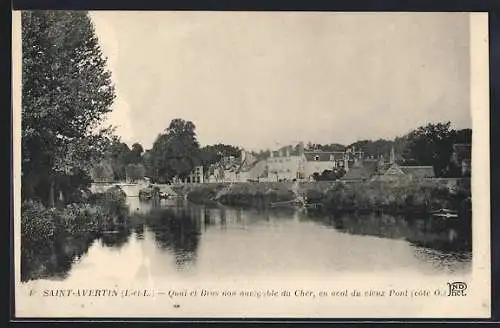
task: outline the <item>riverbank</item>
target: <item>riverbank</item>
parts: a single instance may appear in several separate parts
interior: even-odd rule
[[[65,268],[71,264],[74,258],[84,254],[93,241],[110,231],[118,230],[127,226],[128,208],[126,204],[126,195],[117,189],[111,189],[103,193],[92,194],[82,202],[51,208],[46,207],[42,203],[32,200],[24,201],[21,206],[21,281],[40,278],[66,272]]]
[[[397,214],[412,213],[427,213],[437,209],[446,208],[460,212],[470,211],[471,201],[470,179],[426,179],[424,180],[384,181],[372,181],[347,183],[339,182],[261,183],[240,183],[226,184],[222,183],[206,184],[192,184],[180,185],[171,187],[179,194],[186,197],[189,201],[199,204],[209,204],[218,203],[229,206],[246,207],[267,207],[273,203],[290,202],[299,197],[306,199],[307,203],[316,205],[326,212],[380,212]]]

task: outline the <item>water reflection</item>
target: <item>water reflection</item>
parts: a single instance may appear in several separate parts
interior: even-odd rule
[[[416,217],[394,216],[382,214],[367,214],[363,215],[349,214],[350,215],[327,216],[304,216],[323,225],[330,226],[338,230],[352,234],[359,235],[366,235],[394,239],[401,239],[406,240],[417,246],[426,247],[444,250],[471,251],[471,227],[462,223],[461,219],[447,220],[431,217]]]
[[[35,279],[46,279],[63,280],[67,278],[72,266],[74,262],[79,260],[87,254],[89,249],[93,245],[94,240],[90,238],[74,238],[67,236],[66,238],[50,243],[48,242],[42,245],[37,244],[33,245],[22,245],[21,250],[21,281],[25,281]]]
[[[201,226],[199,218],[199,211],[193,216],[193,208],[177,207],[176,208],[160,209],[153,210],[145,219],[145,223],[149,230],[153,232],[156,242],[159,248],[171,251],[174,253],[177,265],[182,269],[185,266],[196,260],[196,255],[199,242],[199,236],[201,232]]]
[[[294,272],[323,273],[327,275],[344,272],[365,272],[373,270],[394,270],[410,268],[416,272],[434,273],[439,272],[455,273],[469,271],[471,259],[471,226],[459,220],[447,221],[434,219],[384,215],[324,215],[312,212],[300,212],[290,208],[250,209],[238,209],[221,206],[201,206],[179,201],[150,203],[131,198],[129,202],[131,213],[126,225],[119,227],[113,232],[102,235],[94,245],[91,240],[79,241],[71,240],[42,256],[31,257],[27,264],[33,268],[44,267],[48,276],[65,279],[77,260],[81,258],[91,262],[95,252],[86,257],[86,252],[97,244],[104,249],[129,251],[134,247],[140,250],[133,256],[140,257],[139,276],[144,277],[153,275],[164,276],[173,270],[182,274],[198,274],[202,278],[243,275],[248,276],[266,274],[279,276]],[[123,263],[130,261],[130,255],[120,253]],[[145,259],[152,262],[146,267]]]
[[[117,250],[121,248],[125,245],[126,245],[129,240],[130,234],[130,230],[128,229],[124,229],[122,230],[116,231],[112,231],[108,233],[104,233],[100,239],[101,244],[104,246],[111,247]]]

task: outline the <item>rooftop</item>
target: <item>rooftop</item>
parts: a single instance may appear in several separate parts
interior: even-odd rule
[[[428,178],[435,177],[434,168],[431,166],[400,166],[400,169],[406,174],[412,175],[413,177],[420,178]]]
[[[376,161],[365,161],[360,165],[354,166],[340,179],[343,180],[361,180],[370,178],[374,175],[375,175],[378,169],[378,162]]]
[[[336,160],[342,160],[344,157],[345,152],[338,152],[340,151],[335,152],[313,151],[306,151],[305,150],[304,155],[307,161],[323,161],[321,162]]]

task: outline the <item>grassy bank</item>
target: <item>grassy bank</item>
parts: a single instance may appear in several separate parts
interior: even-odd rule
[[[36,201],[30,200],[23,202],[21,208],[21,280],[26,280],[48,276],[63,274],[71,264],[74,258],[83,255],[94,240],[102,235],[104,231],[118,229],[127,225],[128,208],[125,202],[125,195],[116,190],[111,190],[105,193],[93,194],[83,203],[75,203],[60,207],[48,208]]]
[[[415,180],[413,181],[384,182],[380,181],[348,184],[336,184],[330,189],[325,192],[321,193],[311,190],[308,195],[317,202],[321,203],[326,211],[333,212],[348,212],[357,211],[361,212],[380,211],[387,213],[427,213],[431,211],[443,208],[453,209],[460,212],[467,211],[470,207],[470,188],[467,184],[457,185],[453,190],[441,183],[437,183],[431,180]]]
[[[298,185],[297,194],[307,198],[308,203],[320,204],[325,212],[367,212],[376,211],[390,213],[423,213],[442,208],[447,208],[462,211],[470,209],[470,180],[463,180],[449,181],[437,180],[376,181],[351,183],[331,182],[305,182]],[[176,192],[187,197],[190,201],[200,204],[210,204],[216,202],[229,206],[250,207],[265,207],[274,202],[286,202],[294,199],[293,183],[276,183],[271,183],[202,184],[177,186]]]
[[[213,184],[197,184],[177,186],[173,188],[179,195],[185,195],[189,201],[199,204],[216,204],[218,203],[229,206],[242,207],[263,207],[267,206],[271,203],[276,202],[288,201],[293,200],[295,196],[292,190],[292,184],[288,183],[235,183],[231,184],[225,183],[215,183]]]

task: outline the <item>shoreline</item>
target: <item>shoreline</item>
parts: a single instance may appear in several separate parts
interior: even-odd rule
[[[370,213],[377,212],[389,214],[428,214],[441,209],[448,209],[463,215],[471,211],[471,198],[470,179],[424,179],[426,180],[346,182],[337,181],[327,182],[313,182],[255,183],[251,182],[229,183],[215,183],[172,185],[171,187],[179,196],[183,196],[193,203],[203,205],[218,204],[235,207],[274,207],[273,204],[280,203],[294,202],[298,198],[303,198],[306,205],[314,205],[318,211],[329,213],[333,212],[338,213]],[[283,205],[283,207],[296,207]]]

